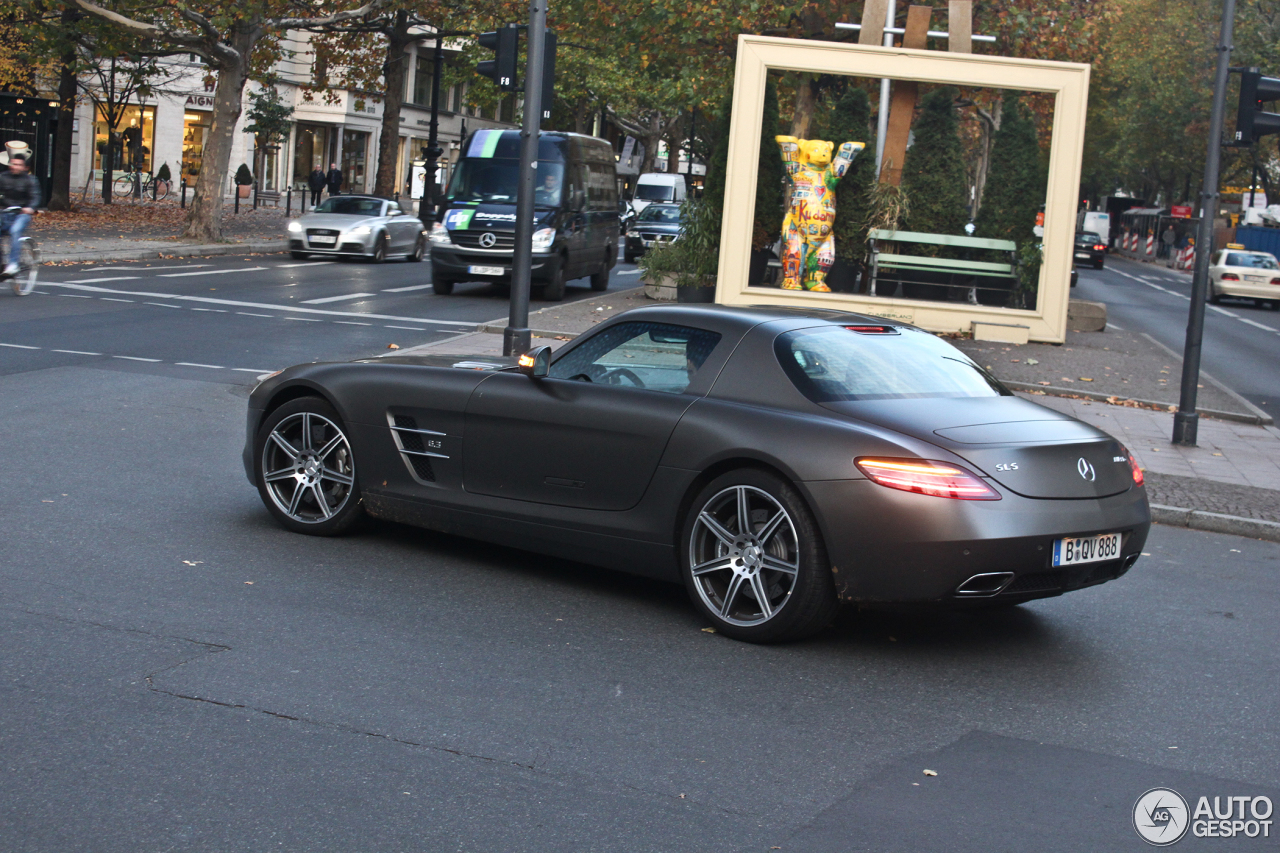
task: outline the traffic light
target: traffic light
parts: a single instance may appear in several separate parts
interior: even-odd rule
[[[518,90],[517,77],[518,55],[518,26],[508,25],[497,30],[480,34],[478,41],[480,47],[494,51],[496,59],[479,62],[477,66],[478,74],[491,78],[502,91],[514,91]]]
[[[545,47],[541,99],[542,120],[550,119],[554,96],[555,70],[555,60],[557,40],[556,34],[550,30],[546,30],[544,43]]]
[[[1280,78],[1264,77],[1257,68],[1246,68],[1241,71],[1241,85],[1234,144],[1238,146],[1249,146],[1261,136],[1280,132],[1280,114],[1265,112],[1261,109],[1264,103],[1280,99]]]

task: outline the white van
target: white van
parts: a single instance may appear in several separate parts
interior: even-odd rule
[[[686,199],[686,188],[685,177],[680,174],[658,173],[646,173],[638,176],[632,205],[638,214],[649,204],[655,202],[680,203]]]

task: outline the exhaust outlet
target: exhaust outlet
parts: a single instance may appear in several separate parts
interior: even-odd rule
[[[1015,576],[1012,572],[977,573],[965,581],[956,589],[955,595],[966,597],[983,597],[994,596],[1000,592],[1012,582]]]

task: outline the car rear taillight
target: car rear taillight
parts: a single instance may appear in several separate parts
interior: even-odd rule
[[[1106,246],[1102,244],[1093,245],[1093,249],[1099,251],[1105,251]]]
[[[893,326],[877,325],[846,325],[844,328],[851,331],[863,334],[896,334],[897,330]]]
[[[1221,276],[1221,280],[1226,281],[1239,281],[1240,279],[1238,275],[1231,273],[1223,273]]]
[[[1273,285],[1280,285],[1280,278],[1273,278],[1270,283]]]
[[[928,495],[963,500],[1001,500],[1001,495],[980,478],[959,466],[926,460],[864,458],[855,459],[856,466],[870,479],[877,484],[891,488]]]
[[[1124,445],[1120,445],[1121,450],[1128,462],[1131,472],[1133,481],[1135,486],[1142,486],[1144,483],[1144,476],[1143,472],[1134,456],[1130,453]]]

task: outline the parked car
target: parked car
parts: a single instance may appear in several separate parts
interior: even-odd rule
[[[543,300],[561,301],[567,281],[589,275],[592,290],[607,290],[610,272],[616,264],[620,230],[615,155],[608,141],[578,134],[545,131],[539,136],[531,274]],[[448,295],[456,283],[466,281],[511,282],[520,162],[520,131],[483,129],[470,134],[450,180],[442,212],[430,231],[433,292]]]
[[[702,617],[728,637],[763,642],[806,637],[829,623],[841,601],[866,606],[992,607],[1053,596],[1119,578],[1138,560],[1152,523],[1141,470],[1122,444],[1094,427],[1015,395],[962,352],[927,331],[882,318],[817,309],[669,305],[638,308],[616,315],[553,353],[544,345],[517,359],[407,355],[291,367],[260,382],[250,394],[243,465],[270,514],[289,531],[330,536],[350,530],[364,514],[684,584]]]
[[[629,263],[645,253],[647,249],[663,243],[673,242],[678,239],[682,228],[682,209],[679,204],[649,204],[638,215],[626,233],[624,253],[624,260]]]
[[[1223,297],[1242,297],[1259,301],[1273,309],[1280,308],[1280,267],[1275,256],[1266,252],[1250,251],[1239,248],[1227,248],[1214,255],[1209,270],[1209,289],[1208,298],[1211,303],[1218,304]]]
[[[1095,269],[1103,269],[1106,250],[1106,241],[1099,235],[1092,232],[1085,231],[1076,233],[1074,245],[1074,262],[1079,263],[1083,261],[1089,261]]]
[[[287,230],[291,254],[296,259],[303,259],[312,254],[364,257],[380,264],[389,257],[398,256],[410,261],[421,261],[426,251],[426,233],[420,220],[402,210],[397,202],[371,196],[345,195],[327,198],[310,212],[290,221]]]
[[[685,200],[687,192],[685,175],[660,172],[641,174],[637,180],[632,203],[637,212],[642,212],[649,205],[655,203],[672,203],[679,204]]]

